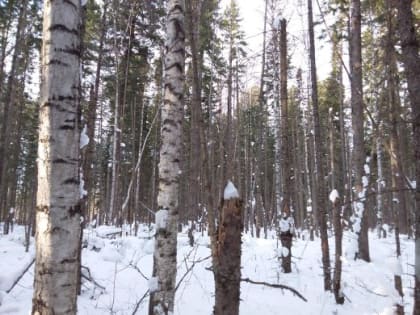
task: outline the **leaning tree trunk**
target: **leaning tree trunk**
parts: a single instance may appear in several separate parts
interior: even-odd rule
[[[154,260],[154,272],[158,285],[158,290],[151,292],[149,312],[155,315],[172,314],[174,310],[175,287],[177,267],[176,265],[177,249],[178,203],[181,152],[182,144],[182,129],[184,98],[185,35],[184,28],[184,0],[170,0],[168,4],[168,12],[166,24],[166,34],[164,64],[164,101],[161,116],[161,143],[159,169],[159,181],[158,204],[159,210],[156,214],[156,228]]]
[[[414,145],[416,169],[416,183],[417,181],[415,196],[416,207],[415,212],[415,281],[414,307],[413,314],[417,315],[420,314],[420,184],[420,95],[420,68],[419,43],[416,34],[416,30],[414,25],[411,0],[397,0],[399,30],[401,42],[402,55],[402,59],[406,73],[409,97],[413,113]]]
[[[353,223],[353,228],[358,236],[358,248],[357,257],[368,262],[370,261],[368,235],[368,213],[365,208],[365,202],[366,186],[363,182],[365,155],[363,121],[363,97],[362,74],[361,36],[361,7],[360,0],[351,0],[351,6],[350,47],[351,93],[352,118],[353,136],[353,143],[352,166],[354,177],[354,210],[355,219]]]
[[[80,191],[79,166],[80,162],[79,149],[80,127],[80,41],[81,15],[80,1],[56,1],[46,0],[44,6],[41,88],[40,107],[40,120],[38,156],[38,185],[36,211],[36,260],[32,314],[42,315],[63,314],[76,314],[77,280],[77,255],[80,231]]]

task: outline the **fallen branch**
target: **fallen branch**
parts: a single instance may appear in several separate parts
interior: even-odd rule
[[[285,285],[279,284],[273,284],[265,282],[257,281],[252,280],[248,278],[241,278],[241,281],[251,283],[251,284],[262,285],[274,288],[284,289],[288,290],[292,292],[304,301],[307,302],[307,299],[295,289]]]
[[[18,277],[14,282],[11,287],[7,290],[6,291],[7,294],[9,294],[21,279],[30,268],[33,264],[35,261],[35,259],[33,259]]]
[[[356,284],[360,287],[364,289],[369,293],[382,297],[388,297],[388,295],[382,294],[375,292],[367,287],[365,283],[361,281],[356,281]]]

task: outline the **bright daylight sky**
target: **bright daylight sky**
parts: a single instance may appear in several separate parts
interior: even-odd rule
[[[261,70],[261,57],[263,37],[264,0],[236,0],[240,8],[240,14],[243,19],[242,24],[242,28],[246,34],[248,45],[248,56],[257,56],[253,58],[249,58],[248,75],[247,80],[258,82],[258,77]],[[307,27],[307,4],[306,0],[280,0],[280,6],[284,15],[288,22],[288,44],[289,53],[292,57],[292,65],[295,67],[307,68],[308,58],[308,53],[305,47],[305,34]],[[330,63],[331,56],[330,45],[324,41],[322,44],[315,38],[318,79],[325,79],[331,70]],[[319,20],[319,12],[317,2],[313,0],[314,21]],[[226,7],[230,2],[230,0],[222,0],[222,8]],[[315,33],[320,32],[321,28],[325,28],[323,24],[315,28]],[[267,31],[271,27],[267,25]]]

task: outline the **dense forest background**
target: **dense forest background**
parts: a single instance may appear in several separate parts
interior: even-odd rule
[[[218,219],[218,208],[228,179],[234,183],[243,202],[243,231],[259,238],[267,238],[271,230],[277,231],[283,246],[290,249],[291,241],[283,235],[286,229],[296,236],[320,237],[327,246],[323,246],[324,288],[331,288],[328,230],[340,237],[343,229],[357,233],[356,257],[370,261],[368,230],[374,230],[380,238],[392,233],[396,240],[396,252],[399,257],[399,233],[414,239],[416,222],[416,164],[420,158],[414,154],[418,144],[412,125],[419,125],[419,118],[414,115],[413,93],[420,88],[410,81],[411,72],[419,78],[418,53],[410,68],[405,49],[407,41],[403,34],[404,21],[411,20],[415,40],[419,40],[420,1],[409,1],[413,15],[408,18],[393,0],[264,1],[263,33],[254,33],[262,39],[260,51],[250,54],[246,43],[253,38],[243,32],[240,1],[188,0],[185,4],[185,80],[178,196],[179,210],[179,230],[186,226],[191,231],[213,231]],[[88,0],[82,6],[81,87],[81,160],[80,183],[82,224],[126,226],[127,233],[137,235],[140,224],[153,224],[158,210],[159,176],[159,154],[163,122],[161,116],[165,85],[164,53],[166,1],[138,1]],[[31,0],[0,1],[0,220],[6,235],[13,223],[27,226],[27,236],[34,233],[37,184],[37,157],[43,2]],[[288,15],[293,5],[306,23],[304,31],[291,26],[297,14]],[[331,70],[325,79],[317,80],[317,64],[329,64]],[[326,43],[332,48],[329,54],[319,54],[318,47]],[[250,73],[250,66],[257,59],[259,69],[257,75]],[[293,64],[297,50],[307,58]],[[284,260],[283,268],[286,272],[289,265]]]

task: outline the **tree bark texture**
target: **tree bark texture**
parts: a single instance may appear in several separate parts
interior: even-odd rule
[[[184,84],[185,46],[184,15],[184,0],[171,0],[168,4],[166,26],[166,35],[164,59],[164,101],[161,114],[161,143],[159,169],[159,180],[158,203],[159,211],[166,211],[167,217],[165,224],[157,224],[157,229],[155,239],[154,266],[155,276],[158,282],[158,290],[152,293],[150,299],[151,313],[155,315],[172,314],[174,309],[174,303],[177,266],[176,267],[177,245],[178,206],[180,166],[182,143],[182,129],[184,98]]]
[[[413,116],[413,131],[416,173],[416,179],[415,204],[416,204],[415,213],[415,282],[414,305],[413,314],[417,315],[420,314],[420,184],[420,95],[420,67],[419,44],[416,34],[416,30],[414,24],[414,19],[412,11],[412,0],[397,0],[399,34],[401,39],[402,59],[406,75],[410,102]]]
[[[80,1],[69,0],[63,1],[55,1],[45,0],[44,7],[42,60],[39,139],[38,146],[38,185],[36,209],[36,259],[32,315],[76,314],[77,280],[77,255],[80,232],[80,186],[79,171],[80,109],[80,39],[81,17]]]
[[[322,257],[324,280],[324,290],[331,290],[330,260],[329,253],[327,227],[327,211],[325,183],[324,177],[325,179],[324,169],[322,164],[324,159],[324,153],[322,141],[323,139],[321,131],[318,104],[318,91],[315,52],[314,31],[312,7],[312,0],[308,0],[308,19],[309,29],[310,51],[311,76],[312,90],[312,102],[314,126],[315,152],[315,166],[318,179],[317,191],[318,201],[317,199],[318,205],[317,210],[319,214],[319,220],[321,241]]]
[[[240,296],[241,260],[241,235],[243,227],[242,216],[242,201],[237,198],[228,200],[223,200],[220,210],[220,223],[218,227],[216,257],[214,261],[215,287],[215,300],[214,315],[239,315]]]
[[[342,263],[341,259],[342,253],[342,238],[343,234],[341,220],[341,204],[338,198],[333,202],[333,222],[335,237],[335,262],[333,280],[333,291],[335,298],[337,304],[344,304],[344,297],[341,291],[341,283]]]
[[[361,34],[361,5],[360,0],[351,0],[350,38],[349,49],[350,47],[351,97],[352,114],[353,142],[352,165],[354,179],[353,190],[355,194],[354,211],[355,219],[358,223],[354,225],[355,231],[358,236],[358,250],[357,257],[368,262],[370,261],[368,235],[367,214],[367,209],[365,209],[365,189],[362,179],[364,173],[365,151],[364,145],[363,112],[363,97],[362,74]]]

